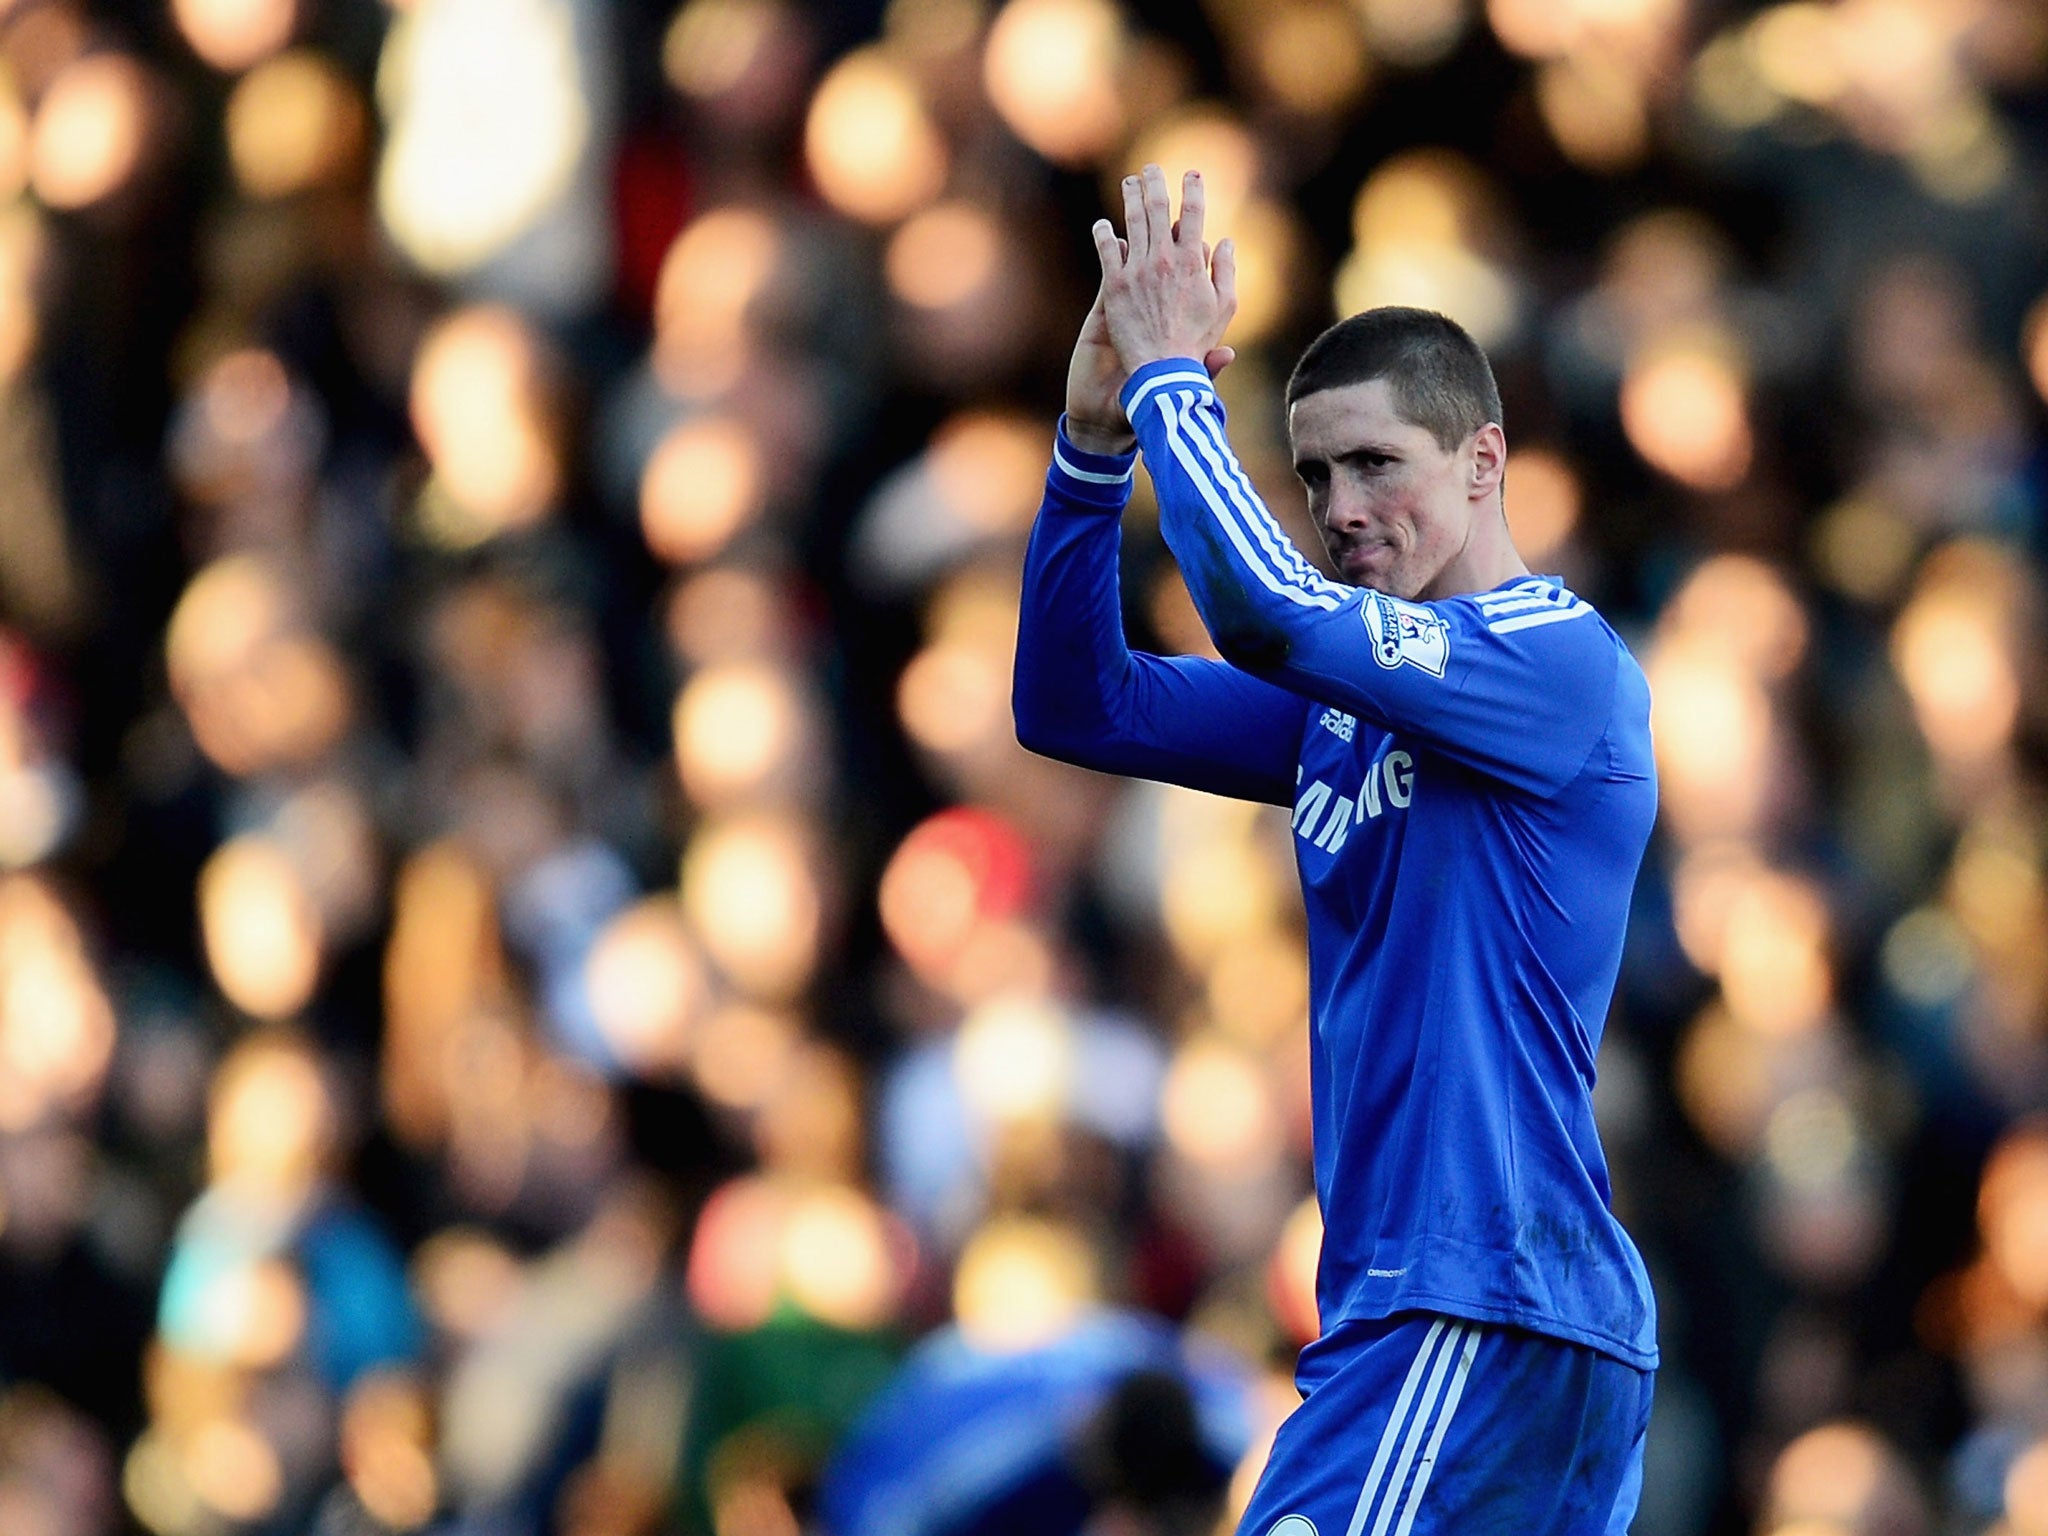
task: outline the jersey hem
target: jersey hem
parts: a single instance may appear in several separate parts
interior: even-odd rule
[[[1646,1352],[1608,1333],[1570,1323],[1564,1319],[1520,1309],[1489,1306],[1472,1300],[1423,1291],[1405,1291],[1397,1304],[1346,1315],[1324,1330],[1326,1335],[1348,1322],[1382,1320],[1411,1311],[1437,1312],[1454,1318],[1510,1326],[1591,1348],[1636,1369],[1650,1371],[1660,1369],[1661,1353],[1654,1347]]]

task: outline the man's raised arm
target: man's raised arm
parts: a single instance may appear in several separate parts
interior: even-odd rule
[[[1104,273],[1103,307],[1120,359],[1132,370],[1119,396],[1159,493],[1161,529],[1221,655],[1252,675],[1432,745],[1519,788],[1547,794],[1574,776],[1606,726],[1618,674],[1619,643],[1582,600],[1540,578],[1423,604],[1329,581],[1308,561],[1271,516],[1230,448],[1210,372],[1199,359],[1218,344],[1235,306],[1233,253],[1226,240],[1210,260],[1202,239],[1201,181],[1189,173],[1178,222],[1171,220],[1165,180],[1156,166],[1125,182],[1129,241],[1120,242],[1106,219],[1094,231]]]
[[[1082,329],[1069,379],[1069,413],[1062,421],[1026,558],[1012,701],[1019,740],[1029,749],[1086,767],[1277,804],[1291,802],[1306,704],[1301,698],[1219,661],[1191,657],[1165,658],[1129,651],[1123,628],[1118,571],[1121,513],[1129,497],[1136,445],[1116,396],[1123,374],[1109,345],[1099,297]],[[1215,352],[1208,361],[1220,369],[1229,354]]]

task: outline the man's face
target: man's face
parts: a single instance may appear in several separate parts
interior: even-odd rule
[[[1412,601],[1437,596],[1433,585],[1467,545],[1481,504],[1474,500],[1474,437],[1447,451],[1427,429],[1405,419],[1396,409],[1388,381],[1379,379],[1318,391],[1297,400],[1290,409],[1289,422],[1296,471],[1307,489],[1310,513],[1343,580]]]

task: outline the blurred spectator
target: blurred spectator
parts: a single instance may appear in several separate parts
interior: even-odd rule
[[[1181,1344],[1170,1327],[1141,1315],[1100,1312],[1024,1349],[996,1348],[966,1329],[936,1332],[919,1346],[847,1436],[826,1474],[819,1503],[825,1531],[880,1536],[939,1536],[959,1532],[1127,1533],[1165,1536],[1213,1529],[1222,1488],[1251,1438],[1247,1385],[1241,1367],[1219,1352]]]

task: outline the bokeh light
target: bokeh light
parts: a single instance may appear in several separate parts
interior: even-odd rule
[[[482,306],[457,311],[442,321],[423,339],[413,371],[410,401],[412,423],[449,503],[431,525],[438,540],[461,547],[534,524],[553,510],[563,472],[558,448],[552,360],[531,325],[509,308]]]
[[[1509,488],[1504,491],[1503,502],[1511,535],[1518,551],[1533,568],[1541,568],[1564,548],[1578,525],[1584,499],[1579,477],[1568,460],[1554,449],[1542,446],[1520,446],[1512,451],[1507,472]]]
[[[999,269],[1003,237],[992,214],[971,203],[949,200],[920,212],[899,228],[889,242],[883,268],[893,292],[905,303],[922,310],[942,310],[957,306],[988,290]]]
[[[1246,1044],[1268,1048],[1303,1023],[1308,1016],[1309,994],[1298,935],[1282,928],[1244,934],[1219,950],[1205,976],[1205,995],[1211,1019],[1222,1032]]]
[[[917,973],[935,982],[942,979],[967,950],[980,925],[1016,914],[1027,903],[1030,887],[1030,848],[1012,826],[987,811],[962,807],[939,812],[915,828],[899,846],[884,869],[877,891],[883,929],[898,953]]]
[[[1761,872],[1738,888],[1728,903],[1715,959],[1727,1007],[1739,1023],[1767,1034],[1784,1034],[1811,1028],[1823,1019],[1833,999],[1826,945],[1829,923],[1822,896],[1807,880]]]
[[[323,957],[323,925],[300,873],[284,849],[267,839],[247,834],[222,845],[207,862],[199,883],[199,913],[207,958],[221,991],[239,1008],[262,1019],[284,1019],[296,1014],[310,1001],[318,981]]]
[[[685,420],[660,440],[651,454],[641,478],[639,503],[642,532],[651,551],[670,564],[686,565],[715,556],[761,513],[765,500],[767,472],[758,438],[744,422],[732,417],[704,416]]]
[[[45,241],[40,224],[31,210],[18,204],[0,216],[0,383],[18,378],[34,353],[41,331],[38,296],[43,267]]]
[[[822,81],[812,103],[805,131],[806,157],[821,193],[838,209],[872,225],[894,223],[934,198],[946,184],[950,157],[946,142],[922,101],[915,78],[887,54],[868,47],[844,56]]]
[[[1757,679],[1773,683],[1785,681],[1805,659],[1812,626],[1800,600],[1778,569],[1750,555],[1718,554],[1698,563],[1667,603],[1658,626],[1667,633],[1696,636],[1712,644]]]
[[[727,1004],[712,1011],[698,1027],[691,1065],[693,1081],[712,1103],[737,1111],[758,1111],[788,1078],[800,1038],[800,1023],[793,1013],[744,1004]]]
[[[1649,148],[1648,104],[1640,80],[1622,61],[1603,51],[1588,51],[1544,64],[1537,75],[1537,102],[1547,128],[1568,158],[1588,170],[1611,173],[1627,170],[1641,163]]]
[[[715,208],[692,222],[676,237],[659,270],[655,300],[655,364],[664,381],[679,394],[712,395],[730,386],[747,357],[749,313],[767,289],[783,255],[778,225],[764,212],[742,207]]]
[[[1316,1288],[1316,1280],[1324,1229],[1320,1208],[1312,1196],[1299,1204],[1288,1218],[1274,1253],[1269,1283],[1277,1316],[1291,1338],[1305,1345],[1320,1335],[1321,1330]]]
[[[151,132],[152,82],[141,66],[129,56],[111,52],[91,54],[65,67],[50,84],[36,109],[29,152],[30,178],[35,194],[52,209],[75,210],[100,204],[128,188],[142,168]]]
[[[240,1417],[217,1417],[192,1430],[183,1447],[183,1470],[192,1490],[205,1506],[232,1521],[252,1524],[273,1512],[284,1491],[284,1475],[276,1447],[258,1428]]]
[[[961,1024],[953,1049],[953,1065],[965,1102],[973,1112],[991,1122],[1052,1122],[1062,1114],[1073,1091],[1075,1046],[1070,1021],[1063,1010],[1050,1002],[1015,996],[992,999],[971,1010]]]
[[[425,1526],[440,1505],[441,1493],[433,1460],[434,1444],[433,1409],[424,1384],[410,1375],[392,1371],[369,1372],[352,1387],[343,1406],[339,1435],[341,1468],[367,1513],[391,1531],[404,1532]]]
[[[413,1286],[434,1326],[461,1341],[487,1337],[512,1318],[526,1277],[518,1258],[480,1229],[455,1227],[438,1231],[421,1243],[412,1260]]]
[[[789,610],[789,595],[778,587],[776,580],[763,572],[728,566],[695,572],[677,586],[666,612],[668,640],[678,659],[693,666],[785,656],[800,643]]]
[[[885,1325],[894,1315],[908,1278],[908,1241],[870,1197],[840,1182],[806,1185],[783,1179],[747,1177],[729,1182],[714,1194],[699,1222],[689,1258],[687,1283],[693,1303],[714,1325],[733,1330],[759,1326],[784,1304],[834,1327],[865,1331]]]
[[[45,885],[30,875],[0,876],[0,1130],[23,1132],[54,1111],[80,1112],[95,1100],[114,1052],[115,1015],[74,920]]]
[[[0,195],[11,202],[27,189],[30,173],[31,123],[29,110],[11,76],[0,84]]]
[[[1986,1163],[1978,1194],[1977,1219],[1987,1255],[2020,1300],[2036,1310],[2048,1309],[2048,1137],[2037,1122],[2020,1126],[2003,1138]]]
[[[1258,823],[1250,807],[1191,796],[1173,796],[1167,811],[1167,857],[1160,889],[1161,920],[1178,953],[1199,967],[1211,961],[1244,934],[1269,928],[1284,909],[1280,880],[1266,851],[1257,845]]]
[[[289,40],[298,21],[299,0],[172,0],[171,11],[179,30],[197,55],[217,70],[240,73],[281,49]]]
[[[230,160],[238,183],[255,198],[279,198],[336,182],[354,173],[363,153],[368,133],[366,108],[347,76],[329,60],[312,52],[294,50],[259,66],[238,82],[228,102],[225,122]]]
[[[2022,335],[2022,351],[2029,378],[2038,394],[2044,401],[2048,401],[2048,299],[2037,299],[2026,315]]]
[[[804,1193],[794,1204],[781,1235],[781,1261],[790,1300],[808,1314],[832,1326],[852,1330],[871,1330],[890,1322],[902,1297],[905,1276],[900,1262],[902,1241],[873,1199],[845,1185],[827,1186]]]
[[[288,1203],[299,1198],[324,1170],[339,1141],[338,1113],[320,1061],[303,1039],[287,1034],[257,1034],[246,1039],[225,1057],[211,1085],[207,1125],[208,1172],[217,1184],[242,1184]]]
[[[305,630],[296,595],[271,565],[253,557],[232,555],[203,569],[187,588],[172,615],[165,639],[170,683],[200,748],[230,774],[251,774],[282,766],[304,766],[324,756],[345,730],[353,703],[338,655],[325,640]]]
[[[1466,0],[1354,0],[1365,26],[1367,38],[1374,54],[1404,68],[1421,68],[1441,61],[1454,49],[1470,22]]]
[[[1112,0],[1007,0],[990,30],[984,60],[984,80],[990,102],[1023,142],[1054,163],[1076,167],[1096,162],[1124,130],[1124,104],[1118,76],[1129,44],[1122,12]]]
[[[785,1187],[762,1178],[745,1178],[728,1183],[712,1195],[699,1218],[690,1253],[686,1282],[693,1305],[710,1324],[734,1331],[760,1325],[773,1313],[780,1287],[780,1235],[787,1222],[791,1199]]]
[[[2017,583],[2007,556],[1987,545],[1956,544],[1927,561],[1913,596],[1899,615],[1892,637],[1892,661],[1912,701],[1914,714],[1929,745],[1939,757],[1966,765],[1980,761],[2004,748],[2016,727],[2022,699],[2022,681],[2015,646]]]
[[[899,718],[910,737],[927,750],[946,755],[966,753],[988,742],[1006,729],[1008,690],[1005,652],[997,646],[976,644],[977,636],[953,636],[936,639],[912,658],[899,681],[897,700]]]
[[[1653,736],[1667,818],[1688,838],[1743,835],[1759,828],[1772,798],[1774,723],[1769,699],[1762,685],[1711,641],[1683,634],[1660,642],[1644,667],[1651,686]]]
[[[1173,185],[1177,208],[1179,175],[1192,168],[1201,170],[1203,183],[1205,236],[1211,242],[1235,235],[1240,214],[1259,190],[1259,145],[1237,115],[1214,103],[1202,103],[1175,110],[1144,128],[1134,140],[1121,165],[1106,166],[1105,201],[1122,223],[1121,175],[1146,163],[1160,164]]]
[[[687,98],[715,98],[742,82],[770,45],[783,8],[773,0],[692,0],[678,9],[663,39],[661,58],[663,70],[670,83]]]
[[[805,705],[789,670],[762,662],[737,662],[707,667],[694,676],[678,696],[672,720],[676,759],[685,791],[696,805],[715,809],[761,795],[778,785],[786,792],[801,790],[799,754],[808,733]]]
[[[1333,291],[1337,312],[1347,314],[1382,305],[1408,305],[1437,310],[1461,322],[1485,347],[1503,343],[1519,319],[1519,302],[1500,264],[1506,235],[1496,196],[1477,166],[1448,150],[1415,150],[1396,155],[1381,164],[1360,188],[1353,209],[1354,248],[1339,266]]]
[[[691,839],[683,859],[682,901],[693,931],[720,972],[746,993],[769,1001],[791,999],[808,985],[823,942],[824,899],[811,836],[801,824],[788,817],[749,813],[709,821]]]
[[[1161,1114],[1167,1137],[1176,1150],[1215,1176],[1240,1177],[1270,1164],[1280,1150],[1278,1117],[1273,1095],[1258,1058],[1226,1038],[1213,1036],[1192,1038],[1175,1055],[1162,1091]]]
[[[1227,235],[1232,239],[1237,271],[1238,310],[1231,326],[1232,345],[1266,341],[1298,312],[1302,301],[1301,275],[1306,258],[1306,240],[1293,214],[1279,202],[1261,196],[1245,204]]]
[[[444,275],[473,270],[532,229],[569,189],[592,132],[590,108],[580,76],[570,7],[561,0],[440,0],[401,8],[385,44],[378,94],[389,126],[376,183],[377,208],[398,247],[428,272]]]
[[[1020,1352],[1049,1344],[1068,1330],[1099,1294],[1098,1261],[1084,1238],[1066,1226],[1036,1218],[1008,1216],[988,1223],[970,1239],[956,1267],[953,1297],[955,1316],[964,1334],[978,1347],[996,1353]]]
[[[1749,421],[1746,384],[1737,356],[1719,338],[1678,336],[1661,341],[1631,362],[1620,393],[1620,415],[1630,443],[1650,465],[1693,489],[1709,492],[1731,490],[1748,474],[1756,449]]]
[[[1768,1528],[1778,1531],[1804,1521],[1825,1529],[1852,1530],[1891,1523],[1915,1529],[1919,1510],[1910,1479],[1898,1456],[1869,1425],[1839,1420],[1808,1431],[1785,1446],[1771,1469],[1767,1494]]]
[[[595,940],[584,966],[592,1013],[611,1050],[635,1074],[656,1078],[680,1078],[689,1063],[695,1028],[708,1003],[708,978],[674,895],[651,897],[616,916]]]
[[[2006,1514],[2016,1536],[2041,1536],[2048,1531],[2048,1442],[2037,1440],[2013,1460],[2004,1480],[2003,1499]]]
[[[1252,39],[1260,81],[1288,110],[1312,116],[1333,114],[1354,105],[1371,81],[1370,61],[1357,10],[1337,0],[1293,0],[1254,17]]]
[[[783,1069],[760,1104],[753,1122],[754,1140],[764,1169],[804,1182],[849,1182],[860,1178],[865,1148],[862,1085],[856,1066],[843,1050],[812,1037],[796,1042],[783,1061]]]

